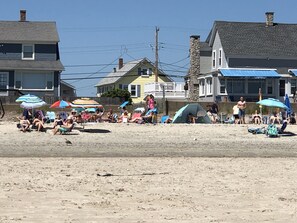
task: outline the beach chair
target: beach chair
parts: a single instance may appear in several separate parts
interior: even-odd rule
[[[59,130],[60,134],[63,134],[61,135],[66,134],[67,134],[71,132],[72,132],[73,129],[75,125],[74,123],[69,127],[71,128],[66,128],[60,127]]]

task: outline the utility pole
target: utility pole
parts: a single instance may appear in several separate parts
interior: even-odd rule
[[[156,27],[155,32],[155,81],[157,84],[158,80],[158,35],[159,29],[160,28]]]

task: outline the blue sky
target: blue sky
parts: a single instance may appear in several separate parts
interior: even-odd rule
[[[154,63],[155,59],[154,48],[156,26],[160,28],[159,35],[159,65],[167,74],[181,76],[185,75],[189,66],[189,41],[191,35],[201,35],[201,41],[205,40],[215,20],[232,21],[265,22],[265,12],[272,10],[275,14],[274,22],[285,23],[297,23],[296,9],[297,5],[296,0],[216,0],[152,0],[148,1],[138,0],[84,0],[7,0],[4,7],[0,7],[0,20],[15,21],[19,19],[19,9],[27,9],[27,21],[56,21],[60,39],[60,48],[61,60],[65,68],[61,79],[80,78],[95,78],[83,80],[66,80],[75,86],[79,96],[95,96],[96,92],[94,85],[116,66],[119,57],[123,58],[125,62],[146,57]],[[177,81],[184,81],[180,77]]]

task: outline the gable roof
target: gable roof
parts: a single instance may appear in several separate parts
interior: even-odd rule
[[[107,76],[102,78],[96,86],[100,86],[112,84],[116,83],[119,80],[129,72],[136,67],[141,63],[148,63],[154,66],[147,58],[143,58],[143,59],[136,60],[125,63],[121,69],[116,69],[116,71],[114,72],[110,72]],[[161,74],[165,74],[164,73],[159,70],[160,75]]]
[[[239,56],[266,58],[297,58],[297,24],[284,24],[274,23],[274,25],[266,27],[266,23],[238,22],[216,21],[211,32],[206,41],[212,46],[214,39],[214,35],[218,32],[226,57],[241,57]]]
[[[0,21],[0,41],[7,42],[21,42],[19,41],[26,42],[26,41],[33,42],[59,42],[59,38],[55,22],[33,22],[27,21],[23,22],[15,21]]]

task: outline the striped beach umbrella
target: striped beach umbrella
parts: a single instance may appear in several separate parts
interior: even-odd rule
[[[68,102],[63,100],[60,100],[55,102],[49,107],[52,108],[70,108],[71,106],[72,105]]]
[[[25,94],[27,95],[23,95],[16,99],[16,102],[27,102],[31,103],[42,102],[43,100],[37,96],[29,94]]]

